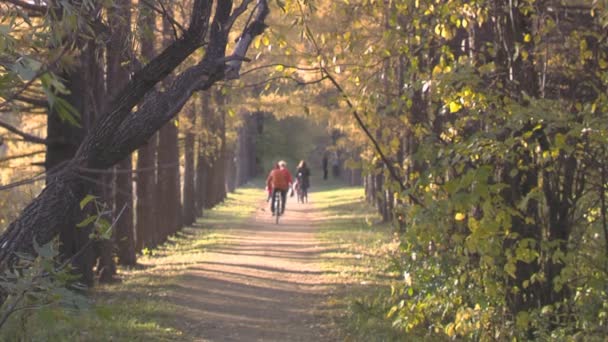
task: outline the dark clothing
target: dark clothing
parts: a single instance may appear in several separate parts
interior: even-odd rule
[[[302,189],[307,190],[310,186],[310,170],[306,167],[301,167],[303,168],[298,168],[296,172],[296,176],[299,184]]]
[[[281,214],[284,213],[285,209],[286,200],[287,190],[275,189],[277,188],[273,189],[273,193],[271,201],[271,211],[274,215],[275,211],[275,205],[276,207],[275,200],[275,194],[276,192],[280,192],[282,207],[280,212]]]
[[[328,177],[328,160],[327,156],[324,156],[322,160],[323,176],[323,178],[325,181]]]

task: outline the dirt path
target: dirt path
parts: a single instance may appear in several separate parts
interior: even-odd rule
[[[191,267],[177,294],[177,298],[188,312],[184,312],[191,325],[187,329],[203,341],[318,341],[331,340],[319,314],[322,302],[331,285],[326,283],[319,265],[319,255],[326,247],[315,239],[313,221],[317,219],[311,203],[298,205],[293,197],[289,199],[286,212],[278,226],[274,223],[265,202],[260,204],[255,216],[239,227],[218,231],[226,238],[222,244],[207,250],[204,261]]]

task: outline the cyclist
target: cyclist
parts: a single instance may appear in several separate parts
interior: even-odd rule
[[[287,167],[287,163],[281,159],[278,164],[280,169],[275,169],[271,171],[267,179],[267,186],[272,189],[273,198],[276,192],[280,192],[281,197],[282,201],[282,208],[280,208],[280,214],[284,213],[287,192],[292,184],[292,177]],[[275,214],[275,204],[273,199],[271,203],[271,210],[274,217]]]
[[[273,197],[273,189],[271,185],[267,181],[267,185],[266,189],[268,193],[267,202],[270,202]],[[270,172],[268,177],[270,177],[270,173],[272,173],[272,171],[280,169],[279,168],[279,164],[277,163],[275,163],[272,168]]]

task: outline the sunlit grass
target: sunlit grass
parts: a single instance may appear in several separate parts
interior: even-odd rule
[[[186,228],[168,239],[166,243],[138,258],[139,266],[134,268],[120,268],[119,273],[122,283],[98,286],[91,291],[91,297],[94,302],[91,309],[71,314],[59,314],[49,319],[49,315],[36,315],[27,322],[26,329],[14,323],[11,338],[2,340],[55,341],[190,341],[196,338],[187,321],[197,317],[185,317],[188,309],[170,300],[171,293],[183,283],[183,277],[191,266],[204,261],[206,251],[226,242],[230,229],[236,228],[253,214],[263,195],[263,181],[259,180],[233,194],[221,205],[204,213],[204,217],[191,227]],[[380,218],[374,209],[365,203],[363,189],[356,187],[345,187],[336,180],[325,181],[313,179],[313,191],[311,195],[318,220],[318,237],[327,247],[321,258],[321,266],[327,275],[327,280],[334,288],[326,299],[327,317],[343,332],[340,336],[353,340],[369,340],[371,335],[388,341],[393,337],[386,321],[376,318],[383,315],[384,307],[378,306],[362,305],[362,298],[370,298],[376,292],[386,290],[388,282],[396,276],[387,270],[391,255],[397,247],[390,225],[380,223]]]
[[[166,243],[139,256],[137,268],[119,268],[120,283],[97,286],[91,290],[92,305],[90,309],[69,313],[57,311],[50,315],[32,315],[25,326],[18,322],[13,322],[4,332],[4,336],[0,331],[0,341],[24,340],[29,341],[190,341],[195,338],[183,318],[184,308],[170,301],[168,297],[173,289],[180,285],[182,277],[191,265],[202,262],[207,249],[222,243],[225,238],[222,229],[235,227],[252,215],[263,193],[261,182],[257,181],[229,195],[225,202],[212,210],[206,210],[203,217],[192,227],[188,227],[168,239]]]
[[[320,224],[319,237],[322,241],[330,243],[335,247],[323,255],[323,268],[334,283],[338,284],[335,292],[327,300],[328,318],[334,320],[345,340],[385,341],[396,340],[400,338],[398,333],[392,329],[389,321],[382,318],[388,309],[382,303],[374,301],[378,293],[389,291],[389,284],[399,276],[390,271],[390,262],[399,245],[390,224],[382,223],[377,211],[364,201],[364,190],[359,187],[345,187],[335,182],[330,182],[315,194],[315,207],[321,210],[319,214],[323,219]]]

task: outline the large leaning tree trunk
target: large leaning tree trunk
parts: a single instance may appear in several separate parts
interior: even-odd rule
[[[50,181],[40,194],[24,209],[19,218],[12,222],[0,238],[0,267],[10,267],[20,253],[35,254],[33,243],[44,244],[50,241],[65,227],[72,227],[77,223],[73,215],[64,214],[79,211],[79,203],[89,191],[89,185],[82,179],[92,170],[106,169],[118,163],[143,144],[157,131],[174,117],[194,92],[208,89],[219,80],[238,77],[241,63],[252,40],[266,28],[264,21],[269,11],[266,0],[258,0],[251,18],[237,42],[232,56],[226,57],[225,52],[229,34],[235,19],[246,11],[251,1],[243,1],[234,11],[230,0],[215,1],[193,0],[190,24],[185,33],[139,71],[135,73],[129,82],[111,103],[106,112],[85,137],[73,159],[59,172]],[[163,79],[197,49],[204,45],[208,41],[202,60],[177,76],[170,87],[161,92],[153,89],[156,84]],[[212,8],[216,11],[210,24]],[[137,106],[137,111],[131,111]]]

